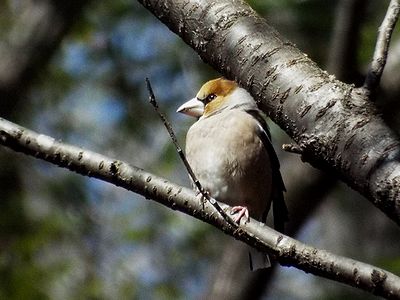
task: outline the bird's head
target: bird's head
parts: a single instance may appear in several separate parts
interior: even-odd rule
[[[253,100],[249,93],[237,85],[236,82],[222,78],[216,78],[218,79],[211,80],[205,83],[201,88],[197,94],[196,97],[188,101],[179,107],[177,111],[194,117],[207,117],[215,112],[231,106],[243,103],[252,103],[255,105]]]

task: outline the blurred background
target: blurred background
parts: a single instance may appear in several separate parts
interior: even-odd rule
[[[290,268],[278,266],[266,271],[249,273],[247,263],[247,255],[240,244],[208,225],[137,195],[98,180],[87,178],[24,155],[0,147],[0,299],[247,299],[375,299],[367,293]],[[125,0],[82,1],[22,0],[2,0],[0,4],[0,116],[41,133],[131,163],[182,185],[190,186],[186,172],[165,130],[147,101],[145,78],[150,78],[158,101],[174,127],[182,145],[188,128],[194,120],[174,113],[177,107],[195,94],[203,82],[219,75],[200,60],[197,54],[137,2]],[[304,165],[298,156],[281,152],[280,145],[291,140],[271,122],[275,147],[281,159],[283,177],[288,190],[286,194],[291,218],[286,233],[312,245],[376,265],[400,275],[400,243],[398,227],[371,204],[334,178]],[[360,86],[372,55],[378,28],[384,16],[389,1],[256,0],[247,2],[285,37],[293,42],[321,66],[345,82]],[[382,87],[376,98],[385,119],[395,130],[399,130],[400,60],[400,43],[397,29],[394,35],[390,59],[383,78]]]

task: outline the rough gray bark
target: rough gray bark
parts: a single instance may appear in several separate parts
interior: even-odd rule
[[[268,288],[275,273],[275,266],[269,269],[256,272],[246,272],[246,266],[248,250],[239,243],[232,240],[227,241],[215,272],[206,299],[260,299]],[[285,235],[295,236],[314,209],[337,184],[337,180],[324,172],[320,172],[305,165],[293,167],[295,158],[291,156],[284,159],[281,168],[282,172],[285,176],[285,182],[288,192],[285,197],[290,213],[290,221],[285,228]],[[357,72],[357,61],[356,57],[359,33],[365,10],[368,1],[362,0],[342,0],[338,2],[335,14],[335,23],[328,55],[327,70],[341,80],[348,82],[355,82],[359,76]]]
[[[288,237],[253,219],[246,223],[242,221],[239,228],[230,226],[209,202],[200,201],[194,191],[180,186],[124,162],[112,159],[94,152],[56,141],[55,139],[45,135],[39,134],[0,118],[0,144],[15,150],[47,161],[86,176],[98,178],[142,195],[158,202],[173,209],[179,210],[215,226],[224,232],[262,251],[267,252],[283,266],[293,266],[307,272],[347,284],[387,298],[400,299],[400,278],[391,273],[367,264],[333,254],[327,251],[314,248]],[[220,203],[221,207],[227,208],[224,204]]]
[[[198,52],[202,59],[227,77],[236,80],[254,96],[262,110],[266,113],[299,144],[302,150],[302,158],[315,166],[336,175],[367,198],[396,223],[400,224],[400,189],[399,141],[394,133],[382,120],[373,104],[369,100],[365,90],[339,81],[322,70],[303,53],[292,44],[284,39],[245,3],[239,0],[201,1],[190,0],[184,1],[168,0],[164,1],[148,0],[138,0],[147,8],[194,49]]]

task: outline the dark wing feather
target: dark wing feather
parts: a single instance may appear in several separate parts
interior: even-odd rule
[[[272,175],[272,202],[274,222],[274,228],[282,233],[284,230],[284,224],[288,219],[288,210],[284,200],[283,192],[287,190],[286,189],[280,172],[280,164],[276,153],[273,147],[271,140],[271,135],[267,124],[260,111],[255,109],[245,111],[256,119],[260,126],[259,135],[269,155],[273,174]],[[269,211],[265,211],[263,215],[263,220],[265,220]]]

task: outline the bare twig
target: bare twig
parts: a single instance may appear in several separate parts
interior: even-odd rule
[[[203,209],[193,191],[170,182],[165,179],[128,164],[85,149],[57,141],[54,138],[37,133],[0,118],[0,144],[12,149],[47,161],[86,176],[98,178],[150,198],[170,208],[179,210],[215,226],[224,232],[260,250],[274,255],[279,263],[284,266],[293,266],[306,272],[344,283],[389,299],[400,299],[400,278],[389,272],[371,265],[315,248],[277,232],[264,224],[253,219],[248,223],[243,222],[239,230],[226,225],[226,221],[220,214],[214,214],[215,209],[206,201]]]
[[[205,199],[210,202],[221,215],[229,224],[235,228],[239,225],[224,211],[215,199],[211,197],[209,193],[205,190],[198,179],[195,175],[182,149],[179,144],[171,125],[163,114],[161,113],[153,91],[151,85],[150,80],[146,77],[146,82],[149,95],[149,102],[150,102],[161,119],[168,132],[177,151],[191,179],[196,187],[203,197]]]
[[[379,29],[377,41],[374,53],[372,62],[364,83],[364,88],[371,92],[378,86],[386,63],[391,36],[394,28],[399,16],[400,10],[400,5],[399,0],[391,0],[387,12],[383,21]]]

